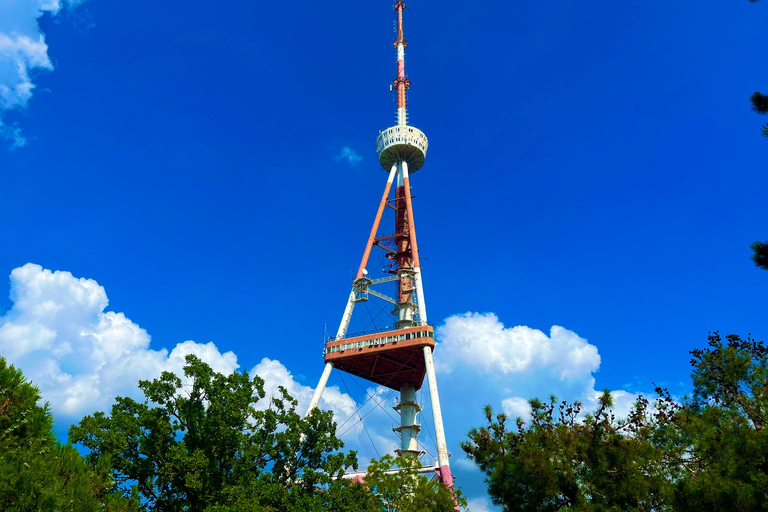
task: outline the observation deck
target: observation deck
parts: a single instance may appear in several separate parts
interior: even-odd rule
[[[325,348],[325,363],[332,363],[340,370],[373,382],[382,386],[399,391],[402,385],[411,384],[418,390],[422,385],[426,371],[423,350],[423,346],[434,350],[434,328],[428,325],[392,330],[329,341]]]
[[[428,144],[427,136],[420,130],[412,126],[404,125],[397,125],[380,132],[376,143],[380,164],[385,171],[389,172],[394,164],[403,161],[408,164],[409,173],[416,172],[424,165]]]

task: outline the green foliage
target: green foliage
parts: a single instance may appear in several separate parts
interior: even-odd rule
[[[374,510],[390,512],[454,512],[456,505],[453,493],[433,479],[418,473],[421,464],[417,458],[412,456],[395,458],[390,455],[386,455],[378,460],[372,460],[369,465],[365,479],[365,485],[375,494],[377,506]],[[467,504],[460,491],[456,489],[456,498],[460,506],[466,510]],[[400,471],[388,474],[394,467]]]
[[[752,110],[762,115],[768,114],[768,95],[758,92],[754,92],[750,98],[752,105]],[[761,128],[762,134],[768,138],[768,123]],[[755,1],[757,0],[750,0]]]
[[[758,113],[763,115],[768,114],[768,95],[758,92],[754,92],[750,98],[752,105],[752,110]],[[766,124],[761,128],[761,132],[763,136],[768,137],[768,124]],[[760,0],[747,0],[752,3],[755,3]]]
[[[113,462],[113,476],[127,496],[135,491],[141,498],[144,510],[169,512],[285,511],[366,510],[371,494],[339,478],[348,467],[357,468],[356,453],[337,453],[344,445],[336,436],[332,413],[315,410],[305,419],[296,412],[297,402],[281,387],[279,397],[270,397],[264,407],[263,379],[244,372],[225,376],[215,372],[205,363],[190,354],[183,372],[192,385],[184,386],[180,378],[167,372],[154,381],[142,381],[138,384],[145,396],[144,403],[118,396],[109,416],[101,412],[86,417],[70,430],[70,440],[89,449],[87,460],[94,465],[105,458]]]
[[[185,512],[317,512],[329,510],[336,512],[446,512],[455,510],[454,494],[431,479],[418,474],[419,460],[387,457],[373,462],[365,484],[341,478],[347,468],[357,469],[356,453],[340,453],[343,443],[336,436],[332,413],[315,410],[305,419],[296,414],[296,401],[281,387],[279,396],[266,399],[261,377],[250,378],[246,372],[223,376],[195,357],[188,356],[184,372],[188,386],[177,376],[166,372],[158,379],[138,383],[145,396],[143,404],[129,398],[117,398],[109,416],[100,412],[86,417],[69,431],[71,441],[89,450],[85,459],[71,446],[56,442],[48,405],[39,406],[40,391],[25,380],[21,372],[0,358],[0,509],[4,512],[136,512],[140,511]],[[466,509],[466,500],[456,491],[456,501]],[[386,474],[395,467],[403,469],[395,475]]]
[[[710,335],[707,349],[692,350],[694,395],[678,404],[666,390],[657,388],[657,398],[652,405],[643,397],[639,397],[626,420],[618,420],[611,414],[611,396],[606,390],[595,413],[582,415],[582,404],[557,403],[553,397],[547,404],[531,399],[532,417],[530,425],[518,418],[510,429],[505,414],[494,416],[490,407],[486,407],[487,426],[471,430],[463,448],[485,474],[492,500],[507,510],[536,511],[578,510],[583,511],[673,510],[679,512],[708,510],[749,512],[768,509],[768,435],[765,428],[768,412],[768,350],[763,343],[730,335],[725,343],[717,333]]]
[[[8,365],[4,358],[0,358],[0,511],[31,511],[137,511],[137,503],[114,492],[114,486],[109,476],[108,460],[103,460],[95,467],[88,466],[76,450],[68,445],[63,446],[56,442],[52,427],[52,418],[47,405],[41,406],[37,405],[41,398],[39,390],[25,379],[21,371]]]
[[[759,114],[763,115],[768,114],[768,95],[763,94],[759,92],[754,92],[750,99],[752,103],[752,109]]]
[[[725,343],[717,332],[709,336],[708,348],[692,350],[694,396],[678,414],[677,423],[689,441],[689,456],[684,462],[691,477],[678,485],[678,505],[682,510],[756,511],[768,509],[768,460],[768,433],[765,429],[768,410],[768,350],[763,343],[749,338],[743,340],[737,335],[728,335]]]
[[[593,414],[582,415],[582,403],[558,403],[554,396],[547,404],[536,399],[530,401],[532,414],[530,427],[518,417],[510,429],[507,416],[501,413],[495,417],[489,405],[485,410],[488,427],[470,430],[469,441],[462,443],[462,447],[486,475],[490,495],[495,504],[503,506],[505,510],[543,511],[574,510],[659,510],[669,491],[667,487],[668,467],[664,464],[667,446],[655,436],[657,426],[667,420],[672,403],[668,397],[657,399],[656,412],[650,413],[646,399],[638,400],[628,420],[618,422],[611,411],[612,401],[611,394],[605,391],[599,400],[600,405]]]
[[[764,242],[756,241],[749,246],[753,251],[751,258],[757,267],[768,270],[768,241]],[[766,128],[766,132],[768,135],[768,124]]]

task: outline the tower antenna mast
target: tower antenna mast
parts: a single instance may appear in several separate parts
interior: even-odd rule
[[[397,51],[398,65],[398,74],[393,83],[393,87],[397,93],[397,124],[401,126],[405,126],[407,122],[406,90],[410,87],[410,82],[406,76],[405,71],[405,50],[408,45],[407,41],[404,37],[403,20],[403,11],[406,7],[404,0],[397,0],[394,7],[397,12],[397,18],[398,28],[397,32],[398,36],[393,45]]]

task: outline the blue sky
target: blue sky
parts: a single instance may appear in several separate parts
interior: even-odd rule
[[[656,381],[683,395],[689,388],[688,349],[703,345],[710,330],[767,337],[766,294],[768,275],[749,262],[749,243],[766,239],[768,140],[760,136],[761,117],[750,111],[749,94],[768,90],[764,53],[768,5],[744,0],[661,2],[467,2],[412,0],[406,13],[407,67],[411,81],[409,119],[431,139],[427,163],[412,181],[429,316],[442,330],[445,351],[434,353],[457,481],[483,511],[482,477],[461,460],[458,444],[470,426],[481,424],[480,408],[553,392],[570,399],[585,399],[594,388],[648,393]],[[207,349],[222,368],[268,366],[298,386],[313,387],[322,369],[323,324],[336,328],[386,177],[375,159],[375,135],[393,123],[395,107],[388,87],[396,71],[391,2],[159,2],[92,0],[59,4],[37,0],[0,0],[0,255],[0,275],[20,269],[0,293],[0,350],[32,375],[46,376],[43,361],[58,360],[62,376],[90,372],[56,357],[81,331],[74,317],[93,327],[103,320],[134,335],[131,350],[173,350],[188,339]],[[32,350],[9,331],[42,326],[55,335]],[[350,404],[337,374],[330,383],[341,388],[334,406],[340,413]],[[59,303],[61,317],[39,316],[42,303]],[[62,421],[75,421],[80,409],[61,406]],[[83,303],[78,286],[97,297]],[[114,389],[125,394],[130,373]],[[358,405],[366,397],[349,388]]]

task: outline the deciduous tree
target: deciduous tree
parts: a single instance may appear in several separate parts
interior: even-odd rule
[[[339,453],[344,444],[336,436],[332,412],[315,410],[305,419],[296,412],[297,402],[281,387],[279,396],[266,397],[262,379],[246,372],[221,375],[191,354],[184,369],[186,384],[176,375],[166,372],[154,381],[140,381],[139,386],[145,396],[144,402],[118,397],[109,415],[99,412],[85,418],[70,430],[70,441],[83,445],[88,451],[87,460],[94,465],[104,458],[111,459],[113,476],[127,495],[135,490],[141,497],[142,508],[148,511],[179,512],[282,511],[367,510],[371,497],[365,490],[339,478],[348,467],[357,468],[356,453]]]
[[[417,457],[407,456],[392,457],[388,454],[378,460],[372,460],[368,468],[364,484],[372,491],[376,498],[376,510],[384,512],[454,512],[457,503],[465,509],[467,504],[460,491],[456,489],[456,503],[454,499],[454,494],[435,479],[418,473],[421,465]],[[398,472],[390,472],[396,468]]]

